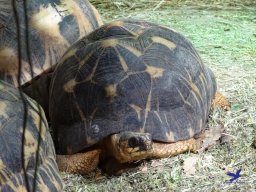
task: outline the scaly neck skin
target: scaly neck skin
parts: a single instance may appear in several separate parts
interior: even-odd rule
[[[105,159],[113,158],[120,162],[124,159],[121,158],[123,157],[119,155],[120,153],[117,146],[117,141],[115,136],[116,134],[109,136],[98,143],[100,149],[102,149],[102,151],[100,157],[102,161],[107,160]]]

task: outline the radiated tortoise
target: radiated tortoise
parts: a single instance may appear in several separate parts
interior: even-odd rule
[[[60,60],[53,74],[50,89],[50,101],[49,108],[56,149],[58,154],[63,154],[69,156],[59,156],[58,160],[61,170],[72,171],[82,173],[88,171],[88,166],[86,162],[89,158],[94,164],[89,164],[89,171],[97,163],[99,154],[110,155],[122,163],[148,158],[154,158],[167,157],[187,151],[195,152],[201,146],[201,139],[205,129],[207,120],[213,99],[216,92],[216,81],[213,73],[202,61],[192,44],[181,34],[171,29],[144,21],[130,20],[116,20],[101,27],[80,40],[71,47]],[[88,159],[84,158],[88,153]]]

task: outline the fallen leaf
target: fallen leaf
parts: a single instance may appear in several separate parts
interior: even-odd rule
[[[196,166],[197,163],[199,158],[195,156],[193,157],[189,157],[186,159],[185,159],[183,167],[184,171],[187,176],[192,175],[194,175],[196,172],[197,171]]]
[[[202,142],[200,149],[198,149],[198,151],[199,153],[211,148],[218,143],[220,143],[220,140],[223,135],[221,134],[223,133],[225,129],[224,130],[224,125],[220,125],[213,127],[208,127],[210,128],[206,129],[203,137]]]
[[[153,160],[151,164],[152,167],[157,167],[162,165],[159,160]]]
[[[140,168],[140,171],[143,172],[147,172],[148,169],[147,166],[144,166]]]
[[[198,162],[198,167],[202,168],[206,168],[212,166],[213,162],[213,156],[210,154],[205,154],[202,159],[202,161],[201,159],[199,164]]]
[[[228,135],[224,135],[226,134],[222,135],[222,137],[220,139],[220,144],[230,143],[234,140],[234,136]]]

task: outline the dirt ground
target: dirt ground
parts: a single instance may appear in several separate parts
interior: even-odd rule
[[[205,5],[181,5],[177,6],[169,5],[162,6],[158,4],[154,4],[154,6],[144,6],[137,8],[132,7],[124,8],[119,5],[105,7],[100,4],[96,5],[106,22],[118,18],[134,18],[141,19],[161,24],[175,29],[183,34],[194,44],[205,64],[211,68],[216,76],[219,90],[230,100],[232,107],[230,111],[226,112],[222,112],[218,110],[213,111],[209,117],[209,121],[210,126],[216,126],[222,123],[226,130],[226,140],[222,145],[218,145],[210,150],[200,154],[190,154],[188,153],[165,159],[148,161],[143,162],[138,171],[124,174],[118,177],[108,177],[104,176],[98,180],[85,178],[80,176],[62,173],[66,186],[64,191],[87,191],[91,192],[110,191],[181,191],[185,192],[190,191],[245,191],[256,192],[256,149],[252,147],[253,137],[256,136],[256,6],[224,7],[218,5],[213,7]],[[227,172],[235,173],[241,169],[241,175],[235,182],[229,183],[231,177],[227,175]]]

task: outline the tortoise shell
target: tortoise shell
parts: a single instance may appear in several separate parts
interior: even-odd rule
[[[56,133],[55,140],[57,148],[57,153],[74,153],[97,142],[111,134],[125,131],[129,131],[150,133],[154,141],[169,142],[174,142],[191,138],[205,129],[205,125],[216,89],[215,77],[209,68],[205,66],[191,43],[179,33],[169,28],[143,21],[131,20],[117,20],[103,26],[96,30],[73,45],[65,54],[54,71],[50,88],[50,113],[53,129]]]
[[[23,1],[15,1],[16,7],[18,14],[20,30],[21,52],[22,57],[21,76],[21,85],[29,81],[34,77],[49,69],[56,64],[58,60],[64,53],[70,45],[102,24],[102,21],[96,9],[86,0],[27,0],[28,29],[29,48],[31,57],[31,61],[33,69],[33,76],[32,76],[27,53],[26,52],[26,39],[24,9]],[[19,69],[18,64],[18,51],[16,22],[12,5],[12,1],[8,0],[2,0],[0,3],[0,79],[4,80],[18,86],[17,78]]]
[[[62,187],[62,182],[59,174],[57,165],[55,161],[56,157],[53,142],[50,135],[44,113],[42,109],[39,110],[38,105],[31,99],[25,95],[24,95],[27,108],[27,117],[25,133],[25,144],[23,145],[22,140],[24,116],[24,108],[23,101],[17,88],[15,88],[11,85],[0,80],[0,191],[26,191],[25,176],[22,167],[23,163],[22,159],[24,158],[24,163],[28,180],[28,182],[31,192],[34,181],[34,175],[37,164],[37,175],[36,183],[37,187],[35,191],[39,191],[43,192],[48,191],[61,191]],[[37,149],[39,148],[38,162],[36,158]],[[24,157],[21,156],[22,147],[24,147]],[[38,148],[39,138],[40,136],[40,144]],[[39,135],[39,130],[41,130],[41,134]]]

